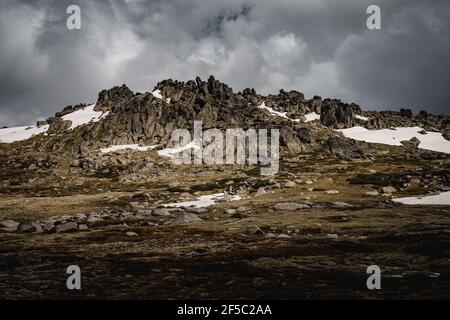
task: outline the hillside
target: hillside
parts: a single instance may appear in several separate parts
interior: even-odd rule
[[[275,298],[447,298],[450,286],[448,269],[450,230],[450,116],[430,114],[424,111],[414,114],[406,108],[399,111],[369,111],[358,105],[316,96],[309,100],[297,90],[264,97],[251,88],[235,93],[230,87],[210,77],[206,82],[199,78],[186,82],[167,80],[158,83],[151,92],[135,93],[124,85],[100,92],[96,102],[65,107],[53,116],[32,126],[0,129],[0,267],[0,298],[149,298],[160,299]],[[236,128],[262,130],[279,130],[279,169],[272,175],[261,175],[262,160],[237,164],[207,163],[178,164],[172,161],[179,150],[206,150],[213,142],[192,143],[180,149],[170,138],[176,129],[186,129],[194,137],[196,121],[202,121],[203,135],[210,129],[226,130]],[[65,291],[65,269],[73,263],[81,266],[84,279],[82,292]],[[366,266],[377,264],[383,271],[383,290],[373,293],[366,289]],[[220,145],[216,152],[226,151],[226,145]],[[245,154],[252,152],[247,144]]]

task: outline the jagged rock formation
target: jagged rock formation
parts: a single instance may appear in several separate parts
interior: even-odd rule
[[[49,129],[47,131],[48,134],[52,134],[67,131],[71,126],[71,121],[66,121],[61,118],[57,117],[52,117],[46,120],[49,125]]]
[[[222,129],[233,128],[276,128],[280,130],[280,143],[284,151],[295,153],[313,148],[323,148],[332,154],[348,158],[364,157],[367,150],[339,135],[334,129],[348,128],[358,125],[371,129],[380,129],[398,126],[421,126],[430,131],[441,131],[448,140],[450,129],[449,117],[431,115],[425,112],[415,115],[409,109],[403,109],[398,112],[362,112],[361,107],[354,103],[348,104],[336,99],[324,99],[316,95],[308,101],[299,91],[280,91],[277,95],[261,96],[253,89],[248,88],[236,94],[230,87],[211,76],[206,82],[198,78],[185,82],[168,79],[157,84],[152,93],[134,93],[125,85],[100,92],[94,111],[108,113],[101,121],[84,125],[71,130],[71,122],[61,119],[65,115],[85,107],[84,104],[69,106],[39,125],[49,124],[48,136],[31,138],[33,146],[41,150],[55,150],[71,152],[77,154],[87,154],[90,150],[112,145],[127,144],[157,144],[167,148],[171,146],[170,136],[173,130],[181,128],[191,130],[196,120],[203,121],[203,129],[216,128]],[[306,115],[314,112],[320,115],[320,122],[304,123]],[[285,117],[275,115],[260,107],[263,101],[269,109],[285,114]],[[410,146],[416,142],[406,142]]]
[[[116,86],[109,90],[104,90],[100,92],[94,111],[108,111],[113,110],[124,103],[133,98],[134,94],[125,84],[120,87]]]
[[[360,107],[354,104],[351,105],[347,104],[343,104],[338,100],[327,100],[321,109],[321,122],[326,126],[338,129],[353,127],[355,123],[354,115],[362,113]]]

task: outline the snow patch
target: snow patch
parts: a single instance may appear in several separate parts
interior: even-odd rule
[[[171,208],[188,207],[201,208],[208,207],[214,205],[217,201],[221,200],[230,201],[236,201],[241,199],[242,198],[238,195],[230,196],[223,193],[216,193],[218,194],[207,195],[199,197],[198,200],[197,200],[175,203],[164,204],[161,206]]]
[[[305,114],[305,118],[306,118],[305,122],[311,122],[316,120],[320,120],[320,115],[314,112],[307,114]]]
[[[46,125],[39,128],[35,126],[19,127],[0,129],[0,143],[9,143],[26,140],[30,138],[35,135],[47,132],[49,125]],[[84,124],[92,122],[97,122],[106,117],[110,112],[98,112],[94,111],[95,104],[94,104],[68,114],[62,117],[63,120],[70,120],[72,123],[70,129],[73,129]]]
[[[294,119],[290,118],[287,116],[287,112],[280,112],[276,111],[271,108],[266,106],[264,101],[262,103],[258,108],[266,110],[272,115],[280,117],[287,119],[291,121],[297,122],[301,122],[301,120],[299,119]],[[306,119],[305,122],[311,122],[316,120],[320,120],[320,115],[314,112],[307,114],[305,116]]]
[[[46,125],[39,128],[35,126],[30,126],[16,127],[10,128],[0,129],[0,143],[11,143],[26,140],[30,138],[35,135],[43,133],[47,131],[50,125]]]
[[[155,146],[140,146],[137,144],[130,144],[126,145],[114,145],[107,148],[102,148],[100,149],[101,153],[108,153],[120,150],[124,150],[129,149],[139,151],[145,151],[152,150],[157,147]]]
[[[152,94],[153,96],[159,99],[163,99],[163,97],[160,90],[158,89],[152,92]]]
[[[281,112],[275,111],[275,110],[271,108],[266,106],[264,101],[258,108],[266,110],[272,115],[281,117],[295,122],[300,122],[300,119],[292,119],[287,116],[287,112]]]
[[[198,143],[194,140],[184,146],[176,148],[168,148],[161,150],[158,151],[158,154],[161,156],[172,158],[177,154],[182,151],[192,149],[200,150],[200,147]]]
[[[154,91],[153,90],[152,95],[155,97],[159,99],[163,99],[163,97],[161,93],[161,90],[158,89]],[[166,103],[170,104],[171,100],[171,98],[167,98],[166,101]]]
[[[428,132],[425,134],[419,134],[423,129],[419,127],[398,127],[394,130],[390,129],[371,130],[358,126],[346,129],[336,130],[343,133],[345,137],[360,141],[398,146],[402,146],[400,142],[405,140],[409,140],[414,137],[417,137],[421,142],[418,148],[422,149],[445,153],[450,153],[450,142],[443,137],[441,133],[433,132]]]
[[[359,115],[355,115],[354,117],[360,120],[365,121],[366,121],[366,122],[370,120],[370,118]]]
[[[70,120],[72,123],[70,129],[73,129],[79,126],[92,122],[97,122],[106,117],[109,113],[109,111],[107,112],[100,112],[94,111],[95,104],[94,104],[68,114],[62,117],[63,120]]]
[[[450,205],[450,192],[444,192],[446,193],[441,193],[437,195],[428,196],[416,197],[407,197],[403,198],[393,199],[394,202],[400,203],[408,205]]]
[[[266,106],[264,101],[258,108],[266,110],[272,115],[278,116],[283,118],[291,120],[286,114],[288,113],[286,112],[280,112],[276,111],[271,108]]]

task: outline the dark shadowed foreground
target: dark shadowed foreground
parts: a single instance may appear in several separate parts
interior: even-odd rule
[[[290,299],[397,298],[401,299],[434,298],[449,298],[450,224],[450,208],[446,206],[403,206],[390,201],[392,190],[381,191],[383,186],[398,186],[397,196],[417,194],[421,191],[413,184],[422,181],[445,188],[448,160],[400,160],[405,154],[403,150],[393,147],[389,156],[382,156],[376,161],[315,160],[315,155],[304,156],[301,162],[284,160],[280,174],[272,178],[259,176],[258,168],[240,167],[178,167],[175,174],[163,174],[151,180],[142,178],[131,179],[97,176],[69,175],[66,168],[58,168],[51,177],[44,170],[24,173],[33,175],[31,182],[10,184],[0,191],[0,220],[10,219],[22,223],[19,227],[23,232],[0,232],[0,298],[7,299],[183,299],[253,298]],[[160,204],[182,201],[225,190],[237,190],[242,199],[238,201],[222,201],[204,209],[186,208],[166,210]],[[382,270],[382,290],[370,292],[366,286],[366,267],[377,264]],[[70,291],[66,287],[68,265],[79,265],[82,272],[82,291]],[[7,175],[15,170],[3,157],[2,180],[15,180]],[[35,230],[29,222],[41,221],[45,230]],[[172,223],[176,217],[181,224]]]

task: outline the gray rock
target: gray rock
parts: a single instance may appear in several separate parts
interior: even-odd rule
[[[272,233],[267,233],[265,236],[268,238],[275,238],[278,236],[276,234]]]
[[[40,223],[38,222],[32,222],[32,225],[35,226],[36,230],[35,229],[34,233],[43,233],[44,231]]]
[[[57,226],[56,229],[57,232],[69,232],[78,230],[78,224],[75,222],[68,222]]]
[[[86,219],[86,215],[81,213],[76,213],[74,217],[77,219],[81,220]]]
[[[415,149],[418,148],[421,142],[418,138],[414,137],[412,139],[408,140],[400,141],[401,144],[406,147],[409,148]]]
[[[242,207],[239,207],[235,210],[240,213],[248,212],[249,210],[250,209],[244,206],[240,206]]]
[[[327,189],[326,194],[331,195],[335,195],[339,194],[339,191],[335,190],[328,190]]]
[[[17,228],[17,231],[21,233],[32,233],[38,231],[38,229],[36,223],[30,222],[23,222],[19,224]]]
[[[292,181],[288,180],[290,181],[287,181],[284,185],[285,188],[291,188],[296,186],[296,183]]]
[[[225,212],[227,214],[231,214],[231,215],[236,213],[238,211],[236,209],[228,208],[230,209],[226,209]]]
[[[154,209],[152,213],[153,216],[171,216],[171,214],[168,209],[160,208],[158,209]]]
[[[143,217],[147,216],[151,216],[153,211],[154,210],[148,209],[139,209],[138,211],[137,209],[136,215],[145,216]]]
[[[231,218],[238,219],[243,219],[248,217],[248,215],[244,213],[238,212],[234,213],[231,217]]]
[[[13,232],[17,231],[19,224],[18,222],[11,220],[2,220],[4,221],[0,221],[0,231],[7,232]]]
[[[336,101],[332,101],[323,105],[321,109],[321,116],[320,120],[323,125],[337,129],[349,128],[354,125],[354,115],[355,111],[353,106],[346,104],[342,104]]]
[[[333,202],[331,203],[332,207],[337,208],[350,208],[354,207],[354,206],[348,203],[344,202],[339,202],[339,201],[337,202]]]
[[[72,123],[72,122],[68,120],[63,120],[62,118],[54,117],[53,117],[48,119],[49,125],[49,127],[47,131],[50,134],[59,133],[63,132],[67,130],[71,127]]]
[[[280,144],[286,147],[289,153],[296,154],[302,150],[301,147],[302,142],[301,141],[298,135],[292,128],[286,127],[282,127],[280,131]]]
[[[195,214],[190,212],[184,212],[180,214],[170,223],[173,225],[179,225],[188,224],[199,221],[203,221]]]
[[[247,229],[247,234],[251,235],[255,235],[264,234],[264,230],[263,232],[258,226],[254,225],[253,226],[249,226]]]
[[[400,115],[403,117],[411,118],[413,117],[413,113],[411,109],[402,108],[401,110],[400,108]]]
[[[51,232],[55,231],[55,226],[54,222],[47,222],[46,224],[45,222],[43,229],[47,232]]]
[[[300,209],[308,209],[311,207],[305,204],[293,203],[279,203],[275,205],[274,208],[277,211],[296,211]]]
[[[450,141],[450,130],[448,129],[447,131],[442,134],[442,135],[444,138],[445,139]]]
[[[197,214],[206,213],[208,210],[205,208],[194,208],[190,209],[190,211],[195,213]]]
[[[259,188],[255,194],[254,196],[256,197],[264,195],[268,192],[264,191],[266,190],[262,188]]]
[[[88,223],[93,223],[101,221],[103,221],[103,219],[99,217],[94,216],[90,216],[87,220]]]
[[[80,224],[78,227],[78,230],[83,231],[89,230],[88,226],[84,224]]]
[[[387,186],[385,187],[384,187],[381,189],[384,194],[391,194],[398,191],[397,190],[397,189],[391,186]]]
[[[346,159],[350,159],[357,158],[355,159],[364,158],[365,151],[359,147],[356,141],[350,140],[346,140],[338,138],[331,138],[326,141],[327,148],[328,146],[328,151],[335,155],[339,156]]]
[[[134,232],[129,231],[129,232],[126,233],[127,236],[132,237],[138,236],[138,234]]]
[[[122,212],[120,213],[121,217],[123,217],[124,218],[132,216],[134,214],[131,212]],[[104,213],[103,215],[102,213],[102,218],[107,219],[109,219],[111,216],[108,214]]]
[[[48,124],[47,120],[40,120],[36,122],[36,126],[39,128],[40,128]]]
[[[365,193],[365,195],[372,196],[378,196],[379,194],[379,192],[375,190],[373,191],[369,191]]]

